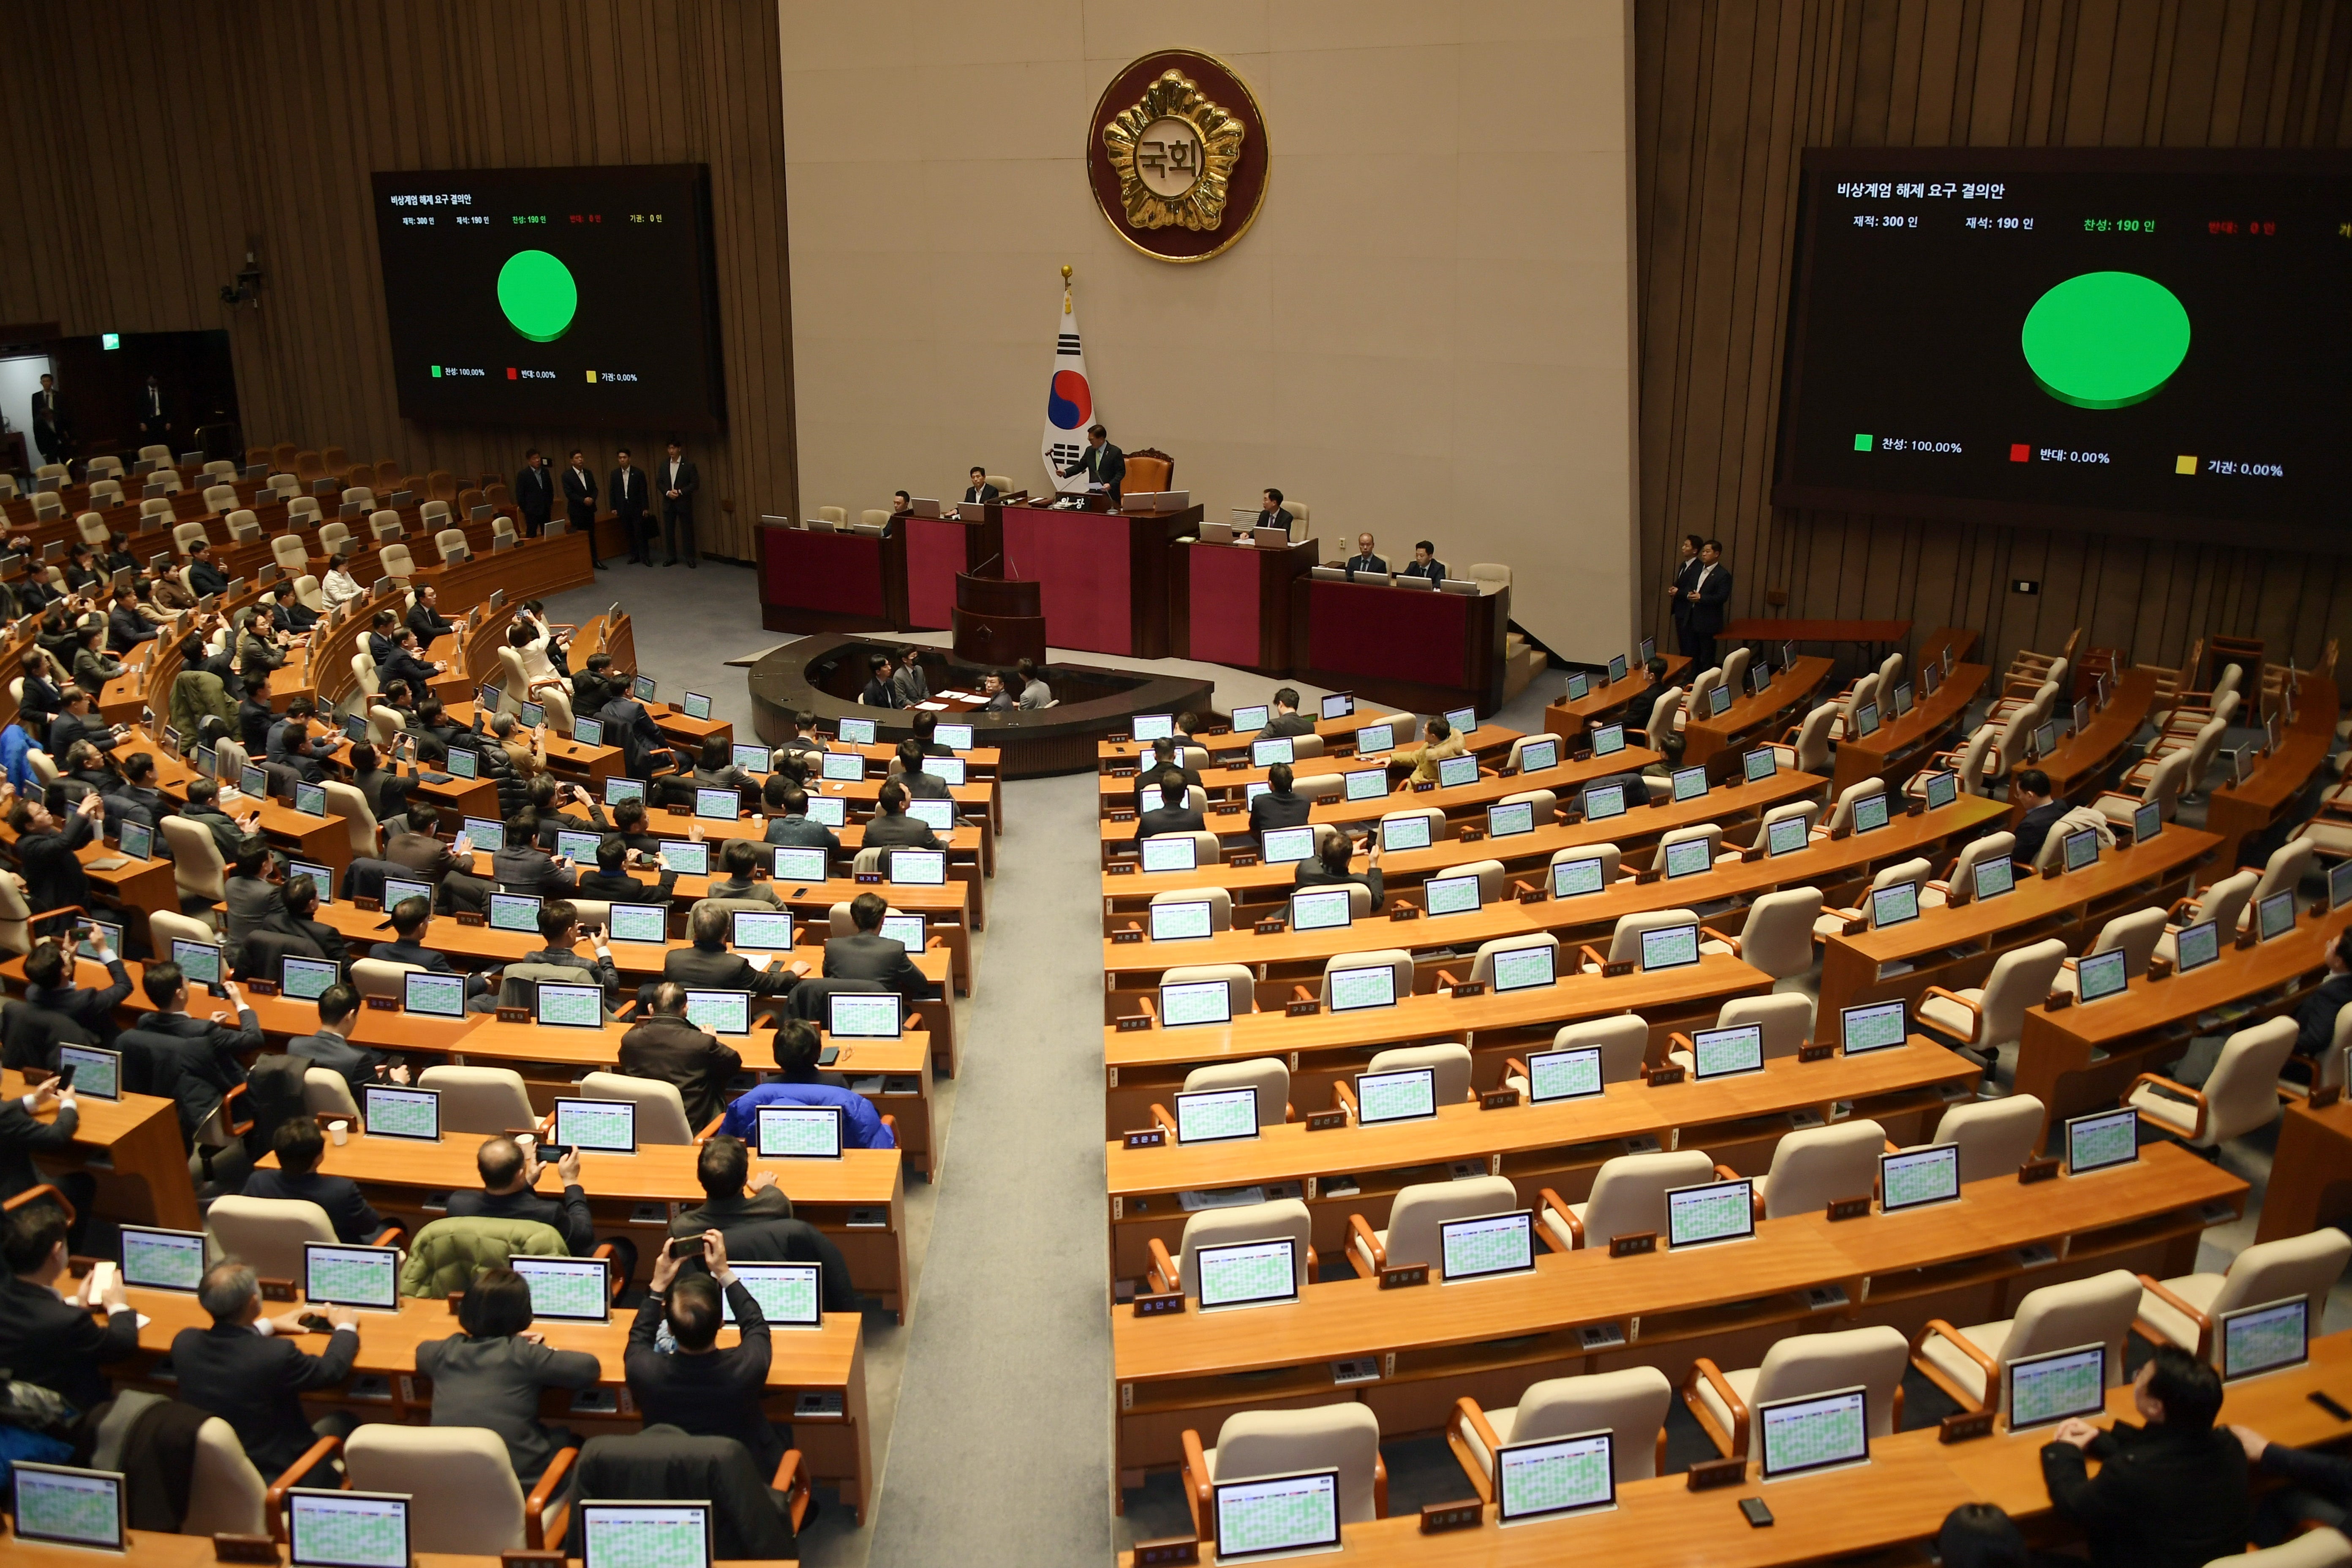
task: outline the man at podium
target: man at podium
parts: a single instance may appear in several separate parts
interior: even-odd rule
[[[1088,447],[1076,463],[1058,470],[1063,478],[1073,477],[1083,471],[1091,484],[1101,486],[1108,493],[1114,510],[1119,505],[1124,471],[1123,451],[1108,442],[1106,427],[1097,423],[1087,429]]]
[[[987,483],[984,468],[974,466],[970,471],[971,483],[965,494],[961,499],[964,503],[975,503],[993,501],[1001,500],[1001,494],[997,488]]]
[[[1269,488],[1263,491],[1262,510],[1253,525],[1254,529],[1276,529],[1287,533],[1292,527],[1293,516],[1283,509],[1283,492],[1277,489]]]

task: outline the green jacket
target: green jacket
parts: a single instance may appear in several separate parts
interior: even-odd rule
[[[235,731],[237,711],[219,678],[207,670],[184,669],[175,679],[170,697],[170,721],[189,749],[194,747],[200,719],[208,715],[219,717]]]
[[[551,1226],[536,1221],[480,1217],[435,1219],[415,1233],[401,1268],[400,1289],[403,1296],[433,1298],[466,1289],[484,1271],[507,1263],[511,1254],[539,1257],[567,1257],[564,1238]]]

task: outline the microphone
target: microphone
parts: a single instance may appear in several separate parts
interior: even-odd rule
[[[1003,552],[999,551],[966,574],[976,578],[988,567],[1002,558]]]

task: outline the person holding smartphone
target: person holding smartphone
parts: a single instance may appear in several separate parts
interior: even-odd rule
[[[714,1228],[697,1237],[676,1238],[664,1247],[654,1267],[646,1297],[630,1331],[625,1363],[628,1385],[646,1425],[670,1424],[693,1436],[727,1436],[743,1443],[761,1474],[772,1474],[782,1459],[790,1437],[769,1425],[762,1405],[771,1357],[770,1331],[757,1300],[729,1265],[724,1236]],[[718,1344],[723,1291],[740,1332],[740,1343],[721,1350]],[[656,1342],[666,1323],[676,1352],[664,1355]],[[699,1259],[708,1273],[681,1272],[688,1258]]]

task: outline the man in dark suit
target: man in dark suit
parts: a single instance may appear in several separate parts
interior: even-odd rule
[[[135,426],[141,444],[168,444],[165,439],[172,428],[169,405],[162,395],[158,378],[151,372],[138,397],[135,414]]]
[[[860,702],[868,707],[893,709],[901,707],[901,700],[893,683],[893,662],[887,654],[877,653],[870,656],[868,661],[870,678],[861,692]]]
[[[425,945],[425,939],[429,929],[430,905],[422,896],[404,898],[388,913],[395,940],[373,943],[367,956],[380,961],[415,964],[432,973],[448,974],[457,973],[446,953]],[[468,996],[485,994],[490,988],[492,972],[466,974],[466,992]]]
[[[505,837],[510,847],[499,847],[491,855],[491,879],[503,890],[551,898],[573,891],[577,883],[573,871],[535,843],[536,817],[527,813],[509,819],[505,826]]]
[[[908,955],[903,942],[877,934],[888,908],[883,897],[866,891],[851,900],[850,910],[856,933],[829,937],[825,946],[824,973],[825,978],[873,981],[898,992],[908,1001],[936,999],[940,993]]]
[[[148,1053],[153,1092],[177,1100],[184,1132],[192,1136],[232,1089],[247,1080],[242,1058],[261,1048],[265,1040],[257,1018],[231,980],[223,982],[224,997],[236,1011],[234,1025],[227,1009],[209,1008],[205,1018],[190,1015],[191,987],[176,962],[148,963],[140,983],[154,1010],[140,1016],[124,1039],[136,1033],[138,1046]]]
[[[910,799],[952,800],[950,789],[943,777],[924,770],[925,754],[919,742],[910,737],[898,743],[893,776],[906,787]]]
[[[698,1236],[713,1228],[726,1234],[746,1226],[793,1216],[792,1204],[772,1171],[763,1170],[748,1177],[749,1160],[747,1145],[741,1138],[720,1133],[703,1144],[698,1156],[696,1175],[707,1196],[701,1205],[680,1212],[670,1222],[670,1235],[675,1237]]]
[[[768,1422],[763,1406],[771,1356],[770,1331],[757,1300],[729,1266],[723,1234],[716,1229],[705,1233],[702,1261],[708,1274],[680,1274],[683,1261],[665,1247],[656,1257],[646,1298],[630,1329],[625,1364],[629,1389],[646,1424],[672,1425],[691,1435],[732,1437],[745,1445],[761,1473],[772,1474],[784,1458],[785,1443]],[[736,1321],[740,1340],[723,1350],[717,1345],[722,1290]],[[656,1343],[665,1321],[675,1344],[675,1353],[663,1354]]]
[[[1105,426],[1096,423],[1087,431],[1088,447],[1077,461],[1059,470],[1063,478],[1073,477],[1083,472],[1090,483],[1101,485],[1106,489],[1112,509],[1119,506],[1125,468],[1124,453],[1108,443]]]
[[[455,625],[440,614],[437,607],[437,590],[430,583],[420,583],[416,589],[415,602],[406,616],[406,626],[416,634],[420,647],[428,648],[436,638],[454,633]]]
[[[612,509],[622,525],[633,563],[651,566],[648,511],[651,502],[648,480],[643,470],[635,468],[628,448],[623,447],[616,452],[616,466],[608,478],[607,489]]]
[[[1646,736],[1651,715],[1665,689],[1664,675],[1669,667],[1664,657],[1654,655],[1643,668],[1648,684],[1630,700],[1620,720],[1627,730],[1641,731]],[[1674,737],[1661,736],[1650,739],[1653,745]]]
[[[32,1155],[57,1156],[70,1152],[79,1122],[78,1104],[69,1089],[60,1094],[51,1080],[31,1093],[0,1102],[0,1198],[8,1198],[44,1184],[46,1179],[32,1163]],[[56,1184],[76,1208],[75,1231],[84,1228],[96,1191],[94,1177],[78,1171],[58,1178]],[[50,1121],[40,1121],[41,1114],[54,1109],[56,1115]]]
[[[896,779],[884,782],[877,793],[877,814],[864,826],[864,847],[909,847],[926,849],[943,848],[928,824],[904,814],[908,793]]]
[[[1356,553],[1342,563],[1348,572],[1386,574],[1389,570],[1385,560],[1375,552],[1375,539],[1370,531],[1359,534]]]
[[[1693,652],[1688,621],[1694,602],[1690,598],[1701,569],[1698,558],[1704,541],[1697,533],[1687,533],[1682,538],[1673,576],[1665,591],[1675,632],[1677,651],[1688,656]]]
[[[317,613],[299,602],[291,581],[282,581],[272,589],[268,607],[271,623],[278,631],[295,637],[307,636],[319,619]]]
[[[28,902],[36,911],[92,905],[87,877],[75,851],[93,840],[105,810],[104,798],[94,791],[84,795],[61,822],[52,814],[47,801],[19,798],[8,814],[8,824],[16,837],[16,849]],[[68,698],[68,710],[59,716],[56,725],[65,726],[87,710],[88,694],[75,687]],[[70,746],[61,750],[52,747],[51,756],[69,755]]]
[[[2294,1015],[2299,1027],[2294,1054],[2315,1060],[2331,1047],[2337,1014],[2347,1002],[2352,1002],[2352,930],[2342,931],[2326,947],[2325,981],[2299,1004]]]
[[[273,1148],[279,1163],[278,1168],[257,1167],[247,1177],[243,1195],[249,1198],[305,1201],[318,1205],[326,1214],[340,1240],[350,1245],[371,1245],[385,1229],[383,1222],[351,1177],[319,1174],[317,1167],[324,1154],[325,1139],[314,1116],[293,1116],[281,1122],[273,1138]]]
[[[970,469],[970,482],[967,490],[961,499],[964,503],[979,503],[1001,500],[1001,493],[996,487],[987,483],[984,468],[974,466]]]
[[[272,1482],[302,1458],[319,1436],[347,1436],[356,1425],[350,1414],[337,1411],[311,1423],[302,1405],[301,1394],[338,1385],[349,1375],[359,1345],[358,1314],[348,1307],[300,1305],[265,1324],[256,1272],[243,1262],[226,1258],[205,1270],[196,1296],[212,1319],[210,1329],[184,1328],[172,1341],[170,1357],[178,1379],[177,1397],[230,1423],[257,1470]],[[299,1320],[321,1312],[332,1326],[323,1354],[307,1354],[296,1342],[307,1331]],[[340,1484],[332,1461],[321,1461],[297,1483],[331,1487]]]
[[[1139,841],[1156,836],[1195,833],[1206,830],[1203,812],[1189,805],[1189,795],[1171,769],[1160,774],[1162,805],[1159,808],[1141,812],[1137,822],[1136,837]]]
[[[681,445],[674,440],[667,444],[666,459],[659,469],[656,482],[661,496],[664,536],[667,556],[665,566],[677,564],[681,541],[689,558],[689,569],[698,568],[698,550],[695,531],[694,503],[699,478],[696,465],[684,459]]]
[[[1284,495],[1279,489],[1268,488],[1263,491],[1261,510],[1252,525],[1255,529],[1276,529],[1287,533],[1294,524],[1293,515],[1283,508]]]
[[[109,645],[110,651],[118,654],[129,652],[140,643],[158,638],[161,627],[151,625],[138,612],[138,598],[134,592],[126,590],[115,595],[108,614]]]
[[[726,942],[732,911],[714,905],[698,904],[688,921],[689,948],[668,950],[664,959],[663,980],[688,988],[744,990],[759,997],[788,994],[807,971],[804,962],[772,959],[765,968],[755,968],[749,960],[729,950]]]
[[[1186,786],[1200,786],[1202,783],[1199,771],[1179,761],[1178,741],[1171,737],[1160,737],[1151,742],[1151,761],[1141,771],[1138,781],[1139,790],[1143,784],[1159,782],[1157,775],[1162,773],[1175,773]]]
[[[68,1298],[60,1298],[57,1287],[66,1278],[69,1258],[67,1220],[56,1205],[44,1201],[9,1212],[0,1223],[0,1258],[5,1259],[6,1276],[0,1279],[0,1365],[7,1366],[16,1379],[51,1390],[87,1412],[111,1396],[109,1383],[100,1368],[136,1354],[138,1315],[128,1303],[120,1272],[115,1272],[102,1293],[92,1293],[88,1280]],[[93,1320],[89,1308],[102,1304],[107,1311],[104,1328]]]
[[[2144,1425],[2116,1421],[2107,1432],[2077,1416],[2060,1423],[2040,1451],[2043,1480],[2056,1513],[2085,1534],[2092,1568],[2179,1568],[2238,1555],[2254,1520],[2246,1450],[2239,1436],[2214,1425],[2224,1398],[2221,1375],[2207,1359],[2167,1343],[2159,1346],[2132,1383],[2133,1402]],[[2095,1479],[2087,1472],[2086,1457],[2102,1462]]]
[[[454,1191],[449,1194],[447,1213],[450,1217],[485,1217],[530,1220],[551,1226],[562,1235],[572,1257],[592,1256],[595,1246],[587,1198],[580,1181],[580,1158],[577,1151],[566,1151],[554,1166],[563,1187],[561,1200],[541,1197],[533,1189],[539,1176],[547,1167],[511,1139],[502,1135],[486,1139],[478,1150],[477,1163],[483,1185],[480,1191]]]
[[[220,594],[226,589],[229,579],[213,558],[212,548],[208,542],[198,540],[190,548],[187,578],[189,587],[201,598]]]
[[[1276,763],[1268,770],[1268,790],[1253,799],[1250,808],[1250,832],[1262,837],[1267,831],[1307,825],[1310,818],[1312,801],[1293,793],[1294,771],[1290,763]]]
[[[24,1006],[11,1012],[62,1021],[79,1029],[91,1042],[110,1047],[117,1032],[112,1012],[131,994],[132,984],[121,955],[113,951],[103,930],[92,924],[88,929],[99,960],[108,970],[110,984],[102,988],[79,988],[66,945],[48,939],[36,944],[24,961],[26,992]],[[11,1047],[5,1065],[20,1068],[26,1066],[55,1067],[53,1048],[44,1059],[32,1062],[21,1061],[13,1047],[15,1036],[12,1016]]]
[[[679,1089],[690,1128],[703,1128],[724,1109],[723,1089],[741,1066],[740,1055],[709,1031],[687,1021],[685,987],[666,980],[655,987],[649,1016],[625,1031],[618,1048],[618,1069],[625,1075],[670,1083]]]
[[[574,449],[570,456],[570,462],[562,477],[562,488],[571,531],[586,535],[590,542],[593,565],[599,570],[603,568],[595,540],[597,483],[592,470],[585,465],[583,449]]]
[[[1378,910],[1383,896],[1383,880],[1380,868],[1381,847],[1377,834],[1367,834],[1370,849],[1366,871],[1357,874],[1349,870],[1355,840],[1344,829],[1327,839],[1318,856],[1298,861],[1293,880],[1297,888],[1358,883],[1367,888],[1374,911]]]
[[[1447,575],[1444,564],[1434,557],[1433,541],[1423,540],[1416,542],[1414,559],[1404,565],[1400,574],[1428,580],[1433,584],[1442,580]]]
[[[393,835],[386,842],[384,858],[421,879],[436,883],[440,888],[446,907],[478,912],[486,909],[490,884],[467,872],[449,847],[436,835],[439,821],[439,809],[428,801],[415,801],[408,806],[407,831]],[[396,925],[399,911],[392,910]]]
[[[543,457],[535,447],[525,452],[525,467],[518,473],[514,487],[515,501],[523,517],[526,537],[541,537],[551,515],[553,500],[553,485]]]
[[[2036,767],[2013,770],[2010,782],[2010,797],[2013,805],[2021,805],[2025,809],[2013,830],[2015,843],[2011,855],[2020,868],[2032,868],[2041,853],[2052,828],[2070,809],[2067,802],[2053,799],[2052,781],[2044,771]]]
[[[1694,668],[1701,670],[1716,667],[1716,640],[1727,621],[1726,605],[1732,589],[1732,574],[1721,564],[1721,545],[1717,540],[1706,540],[1699,554],[1699,569],[1686,600],[1689,605],[1687,651],[1694,661]]]
[[[1294,737],[1316,732],[1315,721],[1299,712],[1301,696],[1296,689],[1285,686],[1273,694],[1272,711],[1265,724],[1257,733],[1260,738]]]
[[[840,852],[840,842],[831,827],[808,817],[809,799],[803,787],[773,773],[763,787],[763,796],[771,811],[763,840],[769,845],[824,847],[829,854]]]
[[[337,984],[321,993],[317,1000],[319,1026],[313,1034],[290,1039],[287,1048],[291,1055],[343,1076],[356,1102],[365,1085],[380,1082],[408,1082],[407,1068],[391,1069],[386,1054],[352,1042],[349,1037],[362,1007],[358,993],[349,984]]]
[[[64,461],[67,447],[54,374],[44,373],[32,402],[32,429],[34,441],[45,464]]]

